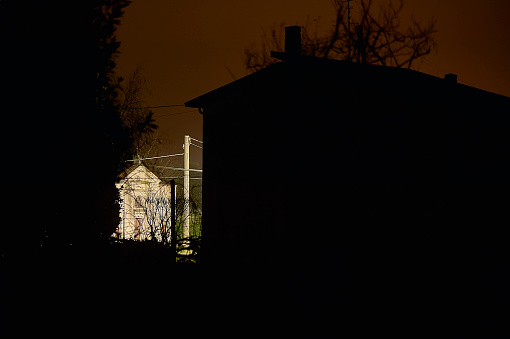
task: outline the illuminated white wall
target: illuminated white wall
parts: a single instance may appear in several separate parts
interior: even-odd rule
[[[120,223],[116,231],[113,236],[123,239],[144,241],[154,238],[162,242],[162,236],[169,240],[170,214],[170,204],[171,190],[169,185],[165,185],[155,174],[142,165],[138,165],[122,179],[115,185],[119,189],[120,197]]]

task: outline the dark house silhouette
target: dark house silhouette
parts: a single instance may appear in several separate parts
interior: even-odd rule
[[[299,30],[291,27],[288,32],[286,51],[272,54],[281,61],[187,102],[185,106],[199,108],[203,115],[204,131],[204,178],[203,183],[204,259],[216,262],[261,262],[284,263],[334,259],[343,255],[364,263],[410,257],[454,255],[460,251],[494,247],[499,241],[501,218],[508,219],[506,212],[509,201],[510,98],[457,83],[457,75],[449,74],[440,78],[412,70],[300,56]]]

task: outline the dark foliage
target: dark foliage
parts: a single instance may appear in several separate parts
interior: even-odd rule
[[[2,220],[2,229],[9,231],[1,245],[17,249],[22,247],[31,248],[39,246],[42,239],[60,245],[84,241],[111,234],[117,222],[116,191],[113,184],[124,160],[129,156],[130,136],[122,124],[117,101],[117,88],[114,71],[119,45],[115,32],[125,8],[131,2],[127,0],[61,1],[10,0],[0,2],[0,43],[2,47],[1,63],[3,67],[3,146],[9,145],[5,154],[10,163],[3,174],[13,178],[8,184],[8,200],[11,207],[8,217]]]
[[[42,247],[22,265],[9,261],[0,266],[0,332],[5,333],[55,334],[60,333],[68,335],[77,331],[98,335],[97,332],[111,332],[117,335],[125,329],[130,331],[142,328],[145,335],[156,325],[145,328],[141,324],[158,323],[172,325],[177,324],[182,325],[184,320],[195,321],[201,295],[198,285],[201,280],[197,275],[199,265],[171,264],[175,259],[168,246],[153,242],[117,241],[105,241],[62,247]],[[183,284],[183,276],[188,280]],[[31,319],[28,327],[27,319]]]
[[[140,156],[149,152],[153,147],[162,141],[154,135],[158,127],[154,119],[154,112],[144,106],[147,106],[143,99],[150,91],[146,86],[146,79],[143,75],[141,69],[136,69],[126,82],[122,78],[118,78],[120,113],[124,129],[127,130],[130,138],[131,152]]]

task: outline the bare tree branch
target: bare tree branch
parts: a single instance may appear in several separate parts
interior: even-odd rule
[[[144,98],[151,92],[146,86],[147,80],[143,77],[141,69],[136,69],[125,84],[119,79],[117,85],[119,89],[118,100],[120,104],[120,111],[123,124],[132,142],[132,153],[147,153],[145,148],[150,148],[161,141],[154,135],[158,128],[153,117],[154,113],[151,109],[143,108],[145,105]]]
[[[416,60],[428,54],[438,46],[432,36],[437,32],[435,28],[435,20],[430,20],[426,25],[422,25],[413,18],[410,26],[405,29],[400,28],[400,16],[404,5],[403,0],[396,1],[387,0],[374,15],[373,0],[360,0],[356,2],[358,7],[357,15],[352,15],[350,26],[347,17],[347,6],[341,0],[331,0],[337,14],[330,30],[325,34],[320,35],[318,31],[318,18],[315,22],[315,28],[307,24],[303,27],[302,40],[302,55],[342,60],[349,60],[354,62],[376,64],[388,66],[411,68]],[[262,45],[260,49],[246,49],[244,53],[245,57],[245,67],[250,72],[256,71],[268,66],[276,61],[269,56],[271,50],[281,51],[283,44],[283,34],[285,23],[278,25],[273,25],[267,33],[264,29],[262,36]]]

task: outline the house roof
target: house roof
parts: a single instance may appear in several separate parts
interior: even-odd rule
[[[146,165],[140,164],[134,164],[121,173],[118,177],[118,180],[121,181],[124,179],[126,179],[128,177],[140,167],[143,167],[144,171],[145,171],[155,177],[153,178],[157,178],[159,179],[157,175],[156,175],[145,166]]]
[[[136,169],[138,167],[143,165],[139,164],[134,164],[125,170],[117,177],[119,180],[124,178],[126,177]]]
[[[454,80],[432,76],[415,70],[385,66],[355,63],[346,61],[309,57],[301,57],[297,60],[284,62],[278,62],[263,69],[186,102],[184,106],[202,109],[230,103],[235,103],[251,95],[256,96],[263,92],[275,92],[286,86],[305,85],[308,89],[318,85],[322,88],[347,86],[361,88],[376,91],[397,92],[404,97],[415,96],[419,93],[425,93],[432,96],[442,93],[446,88],[450,94],[452,87],[457,95],[487,99],[510,105],[510,98],[500,95],[458,83]]]

